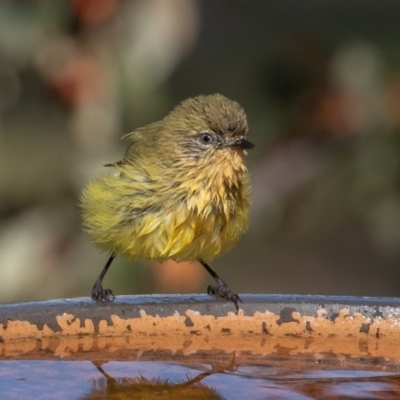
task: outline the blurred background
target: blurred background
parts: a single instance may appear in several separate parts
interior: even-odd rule
[[[216,259],[212,266],[239,293],[291,293],[400,296],[400,1],[386,0],[384,6],[375,0],[322,2],[318,0],[245,1],[185,0],[1,0],[0,5],[0,303],[88,295],[108,256],[94,246],[81,230],[77,203],[82,187],[108,163],[120,160],[127,145],[119,137],[135,128],[162,118],[173,106],[189,96],[219,92],[239,102],[249,115],[250,139],[258,145],[249,155],[249,167],[253,180],[253,205],[250,229],[233,251]],[[105,279],[105,287],[112,287],[116,294],[203,292],[211,281],[199,265],[127,261],[119,256]]]

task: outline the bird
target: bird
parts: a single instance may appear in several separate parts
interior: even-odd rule
[[[247,150],[252,149],[255,145],[247,139],[248,127],[246,112],[238,103],[218,93],[209,95],[200,95],[183,101],[161,120],[133,130],[122,138],[130,141],[122,160],[106,165],[107,169],[89,182],[82,192],[80,199],[83,228],[102,249],[110,251],[110,256],[92,288],[91,299],[99,303],[107,303],[113,301],[115,297],[111,289],[103,289],[103,280],[116,255],[122,254],[129,258],[162,261],[169,259],[177,261],[197,260],[214,279],[215,285],[208,286],[207,293],[219,296],[234,303],[237,311],[242,300],[210,266],[210,261],[218,255],[231,249],[247,229],[250,204],[250,179],[246,164]]]

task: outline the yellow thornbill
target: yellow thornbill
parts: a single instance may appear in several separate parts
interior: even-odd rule
[[[84,228],[102,248],[111,251],[111,255],[92,289],[91,298],[98,302],[108,302],[114,299],[113,291],[102,287],[103,278],[116,255],[121,253],[129,257],[162,261],[166,259],[183,260],[198,260],[213,278],[217,285],[208,287],[208,293],[218,295],[233,302],[238,310],[239,295],[233,293],[226,283],[209,267],[208,262],[220,253],[229,250],[248,227],[249,195],[250,184],[246,166],[246,150],[253,148],[254,144],[247,140],[248,125],[245,112],[239,104],[219,94],[186,99],[162,120],[135,130],[123,137],[131,142],[122,160],[108,165],[109,169],[88,184],[81,195],[81,204]]]

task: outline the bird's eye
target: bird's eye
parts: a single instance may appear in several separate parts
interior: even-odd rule
[[[208,144],[206,145],[213,143],[214,140],[212,135],[208,133],[204,133],[200,135],[200,141],[204,144]]]

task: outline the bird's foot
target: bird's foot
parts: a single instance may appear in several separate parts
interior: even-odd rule
[[[217,295],[229,301],[233,302],[236,308],[237,312],[239,311],[239,307],[238,302],[243,303],[238,294],[233,293],[232,291],[224,281],[220,280],[217,285],[213,286],[213,285],[208,286],[207,291],[208,294],[212,294]]]
[[[101,282],[97,281],[96,282],[93,286],[91,294],[91,299],[96,302],[99,303],[109,303],[114,301],[115,297],[111,289],[104,289],[102,286]]]

